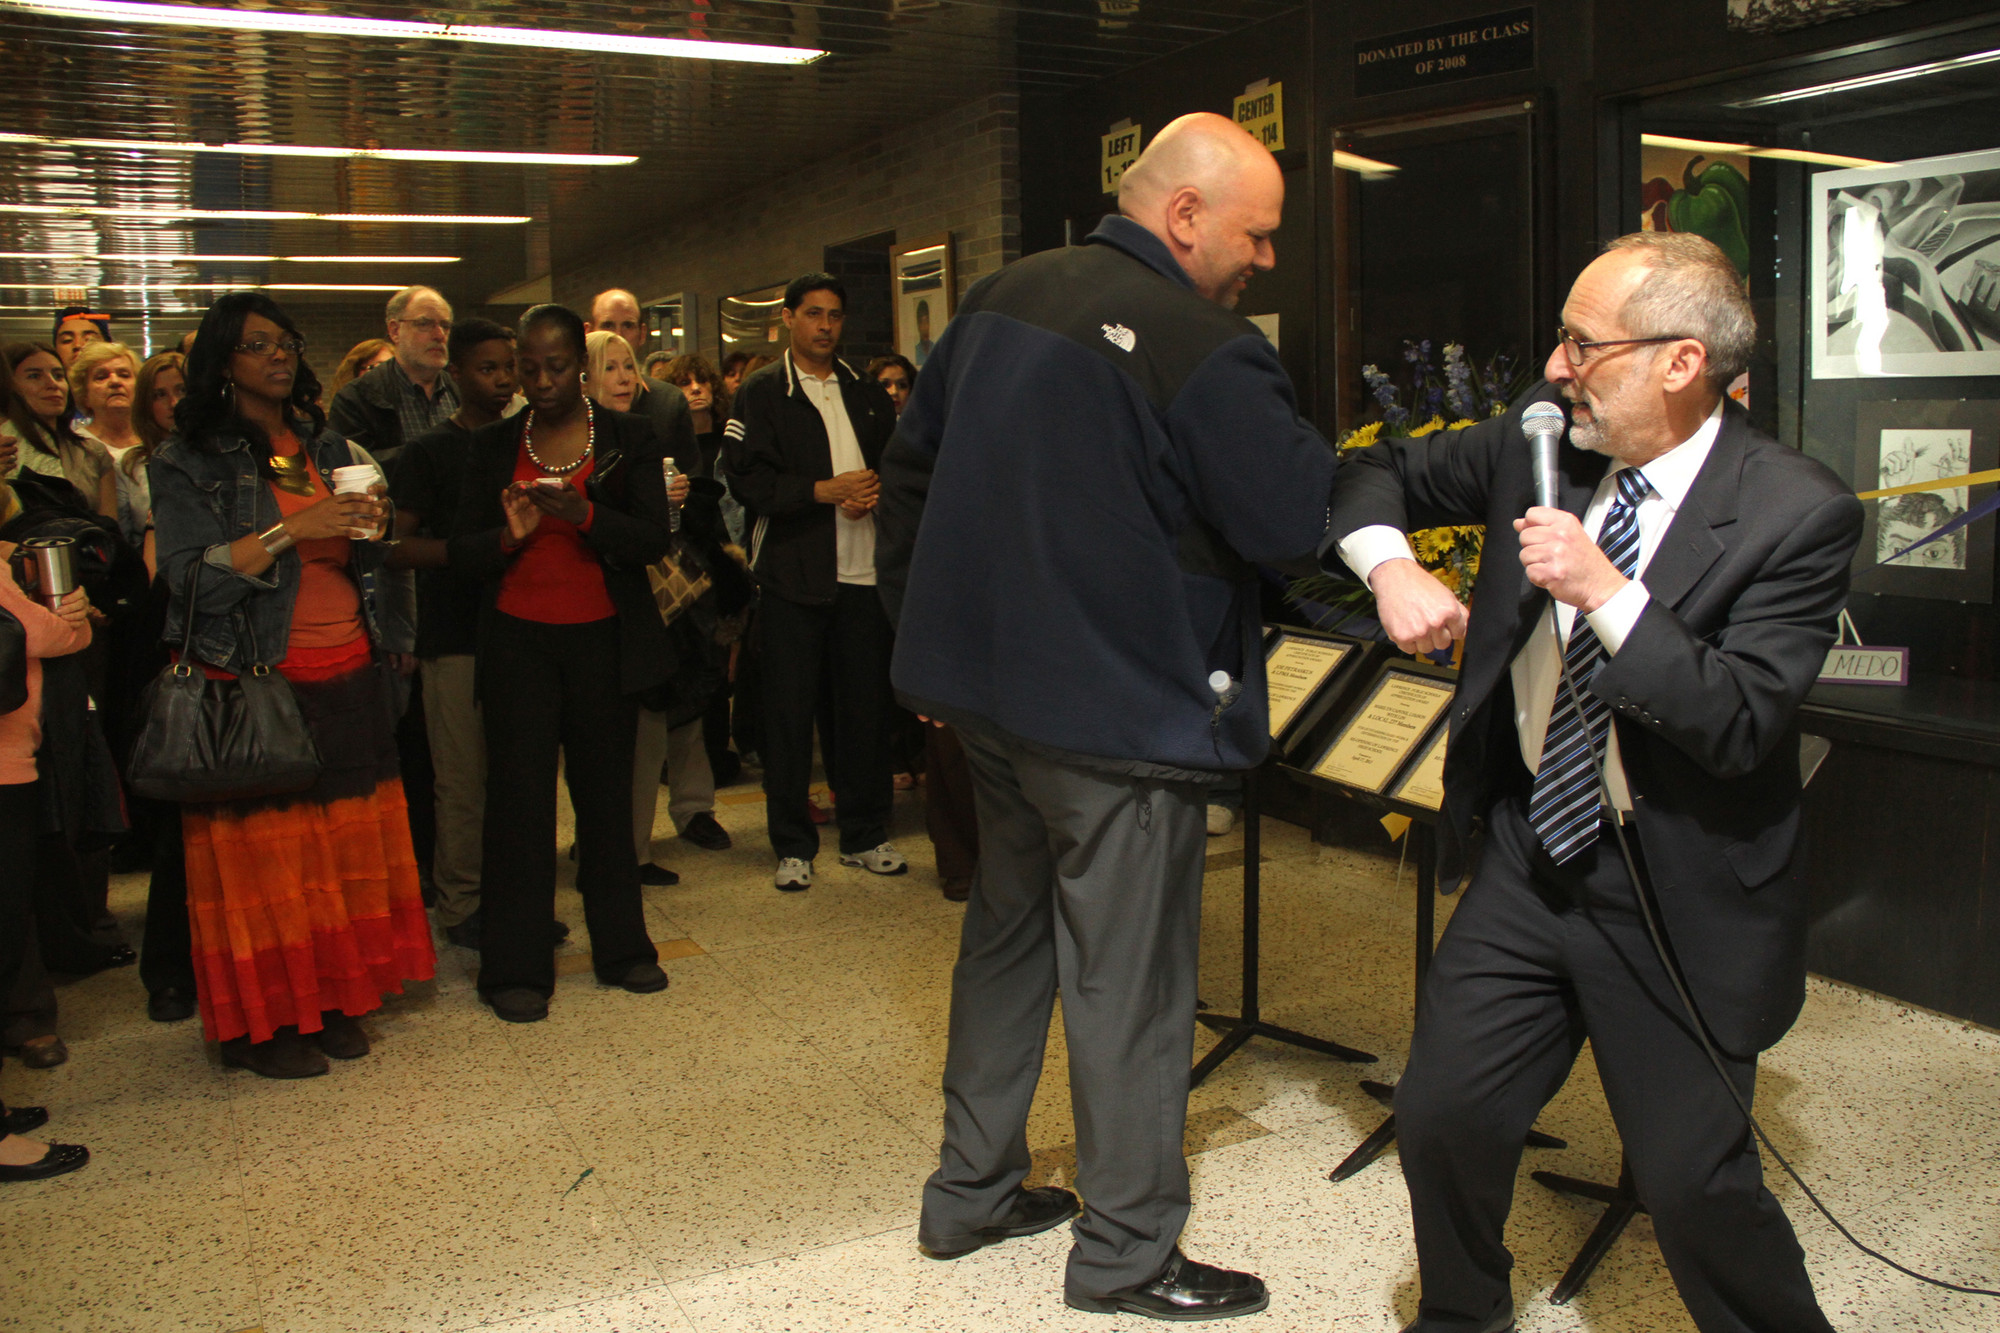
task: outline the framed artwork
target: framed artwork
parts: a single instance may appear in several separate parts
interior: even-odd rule
[[[1732,30],[1761,33],[1780,32],[1904,4],[1909,0],[1728,0],[1727,26]]]
[[[738,350],[773,357],[780,355],[786,344],[786,333],[781,314],[785,282],[719,298],[718,305],[719,360]]]
[[[1994,522],[1980,519],[1903,556],[1897,554],[1959,517],[1995,492],[1994,483],[1926,490],[1864,501],[1867,511],[1852,578],[1853,591],[1983,603],[1992,602],[1995,560]],[[1861,490],[1890,489],[1959,477],[2000,467],[2000,401],[1898,399],[1861,403],[1856,410],[1856,485]]]
[[[947,232],[894,247],[891,252],[892,282],[895,299],[895,344],[898,352],[921,369],[954,309],[955,282],[951,233]]]
[[[1815,173],[1810,182],[1812,375],[1819,378],[2000,375],[2000,149],[1866,168]]]

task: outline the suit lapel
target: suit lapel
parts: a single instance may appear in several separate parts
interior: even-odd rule
[[[1729,402],[1714,446],[1641,576],[1652,599],[1668,607],[1677,606],[1724,552],[1724,542],[1718,531],[1736,523],[1745,454],[1746,419],[1740,408]]]

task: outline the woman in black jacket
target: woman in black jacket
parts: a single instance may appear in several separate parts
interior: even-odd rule
[[[519,384],[530,408],[473,433],[449,555],[452,569],[485,584],[476,651],[488,765],[483,853],[480,994],[504,1020],[529,1023],[545,1017],[555,975],[550,928],[556,874],[556,777],[559,752],[576,817],[579,879],[596,976],[602,983],[645,994],[668,986],[645,924],[631,832],[635,697],[663,683],[667,637],[645,571],[670,548],[669,503],[662,472],[663,448],[650,421],[596,407],[584,397],[585,331],[580,317],[564,307],[542,304],[522,320],[517,349]]]

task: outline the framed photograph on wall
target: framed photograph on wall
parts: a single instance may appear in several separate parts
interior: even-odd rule
[[[1810,198],[1812,376],[1819,378],[2000,375],[2000,149],[1858,169],[1820,172],[1811,177]]]
[[[1898,554],[1996,493],[1994,483],[1924,490],[1865,501],[1864,531],[1853,570],[1853,591],[1982,603],[1992,602],[1995,561],[1994,519],[1981,519],[1899,558]],[[1898,399],[1860,403],[1856,411],[1856,484],[1863,491],[1904,487],[2000,468],[2000,401]]]
[[[718,299],[718,318],[719,358],[726,358],[729,353],[740,350],[759,355],[777,357],[786,347],[786,333],[781,313],[785,283],[778,283]]]
[[[892,282],[895,298],[895,342],[898,352],[920,369],[953,312],[955,303],[955,281],[951,233],[947,232],[898,245],[891,250]]]

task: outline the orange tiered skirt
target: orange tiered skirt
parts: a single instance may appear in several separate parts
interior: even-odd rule
[[[323,1010],[365,1015],[406,981],[432,978],[436,964],[409,833],[387,687],[364,637],[337,649],[294,649],[278,668],[291,683],[325,766],[319,782],[303,794],[183,807],[190,916],[201,1014],[208,1039],[267,1041],[281,1025],[317,1032]]]

